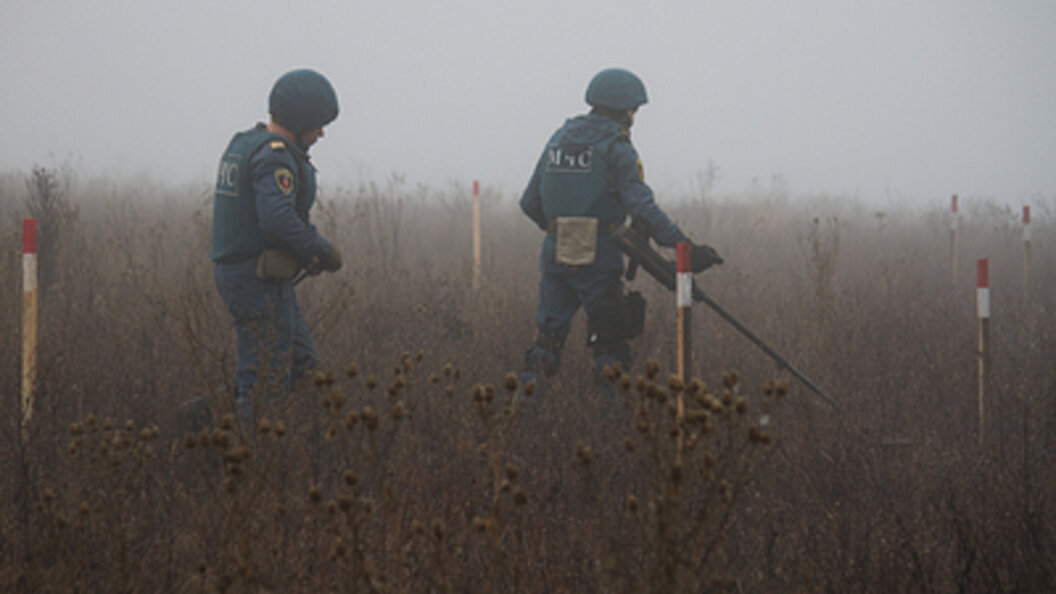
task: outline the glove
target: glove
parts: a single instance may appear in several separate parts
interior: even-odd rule
[[[336,246],[331,246],[331,250],[318,258],[314,268],[319,272],[337,272],[342,266],[342,259],[339,251]]]
[[[707,245],[693,243],[691,249],[691,270],[695,273],[703,272],[712,266],[724,263],[723,259],[714,249]]]

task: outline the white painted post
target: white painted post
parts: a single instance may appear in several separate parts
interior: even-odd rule
[[[988,259],[984,258],[977,261],[977,306],[978,328],[978,439],[980,444],[984,443],[988,424],[986,399],[988,376],[989,344],[989,324],[991,307],[989,281]]]
[[[685,409],[684,392],[691,379],[692,359],[692,310],[693,278],[691,260],[691,244],[687,242],[678,242],[676,246],[676,304],[678,315],[677,340],[678,360],[677,370],[684,389],[677,393],[677,410],[676,425],[678,429],[678,453],[680,461],[683,441],[683,424]]]
[[[28,441],[28,425],[33,415],[37,361],[37,329],[38,307],[37,256],[37,220],[27,217],[23,222],[23,291],[24,295],[23,308],[21,409],[22,416],[21,425],[23,439]]]
[[[950,224],[951,242],[951,266],[952,282],[956,284],[958,263],[958,243],[959,215],[958,194],[953,194],[951,198],[951,220]]]
[[[1024,253],[1024,287],[1026,299],[1029,306],[1031,298],[1031,245],[1032,237],[1030,225],[1030,205],[1024,205],[1022,212],[1023,237]]]
[[[473,186],[474,203],[473,212],[473,271],[472,286],[473,290],[479,290],[481,286],[482,266],[481,237],[481,211],[480,190],[479,181],[474,179]]]

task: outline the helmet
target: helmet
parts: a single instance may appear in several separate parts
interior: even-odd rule
[[[638,107],[648,101],[644,84],[636,75],[624,69],[612,68],[601,71],[592,78],[586,90],[586,101],[589,105],[620,110],[630,110]]]
[[[308,69],[299,69],[288,72],[280,77],[273,86],[269,99],[269,111],[276,122],[295,134],[299,134],[320,128],[328,124],[336,118],[339,110],[336,93],[327,79],[316,71]]]

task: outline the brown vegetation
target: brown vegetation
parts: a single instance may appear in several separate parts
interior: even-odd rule
[[[790,199],[780,191],[668,203],[669,211],[693,236],[718,248],[728,263],[699,277],[702,288],[841,402],[837,412],[780,372],[746,340],[703,307],[696,317],[696,379],[685,384],[663,372],[674,359],[674,298],[643,276],[635,284],[650,300],[646,331],[634,344],[635,368],[607,372],[624,401],[608,407],[592,384],[582,318],[573,329],[562,370],[538,408],[515,408],[516,372],[532,336],[539,232],[518,213],[513,197],[485,193],[484,285],[470,290],[470,198],[464,188],[409,188],[401,181],[324,192],[314,221],[341,245],[346,267],[337,274],[311,279],[297,289],[323,358],[320,373],[246,429],[232,421],[233,329],[211,281],[208,191],[74,178],[56,170],[0,177],[0,331],[4,338],[0,370],[0,591],[26,592],[1044,592],[1056,588],[1054,439],[1056,432],[1056,258],[1053,202],[1036,204],[1030,288],[1014,212],[965,198],[958,279],[951,283],[948,220],[944,211],[910,207],[880,214],[844,198]],[[19,430],[20,220],[25,215],[41,219],[41,308],[38,404],[26,441]],[[990,423],[984,443],[978,444],[974,259],[990,257],[993,299]],[[180,404],[199,395],[210,404],[212,420],[195,427]],[[681,455],[671,403],[681,392],[688,405]]]

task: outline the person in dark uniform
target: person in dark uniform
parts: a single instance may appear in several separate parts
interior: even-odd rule
[[[339,108],[335,91],[325,76],[306,68],[283,74],[272,88],[269,99],[270,121],[235,134],[221,157],[215,189],[211,258],[215,264],[215,283],[234,320],[237,337],[236,403],[239,420],[245,425],[254,422],[254,402],[284,398],[290,391],[293,383],[314,366],[318,354],[294,294],[292,279],[301,269],[313,274],[337,271],[342,265],[340,253],[308,220],[316,195],[316,174],[307,151],[324,134],[322,129],[337,117]]]
[[[645,182],[642,163],[629,135],[638,108],[647,102],[646,88],[636,74],[615,67],[595,74],[586,89],[586,101],[592,108],[589,113],[568,119],[549,139],[519,203],[523,211],[546,234],[541,248],[539,298],[535,316],[538,335],[526,354],[522,385],[535,380],[538,393],[544,380],[557,371],[573,317],[581,306],[588,315],[588,340],[598,374],[606,366],[620,364],[625,371],[633,362],[628,342],[640,329],[645,304],[636,293],[626,295],[621,277],[624,266],[623,254],[612,242],[608,235],[631,216],[637,228],[644,228],[660,246],[670,247],[689,240],[656,203],[652,190]],[[691,255],[695,273],[724,261],[712,248],[694,243]]]

